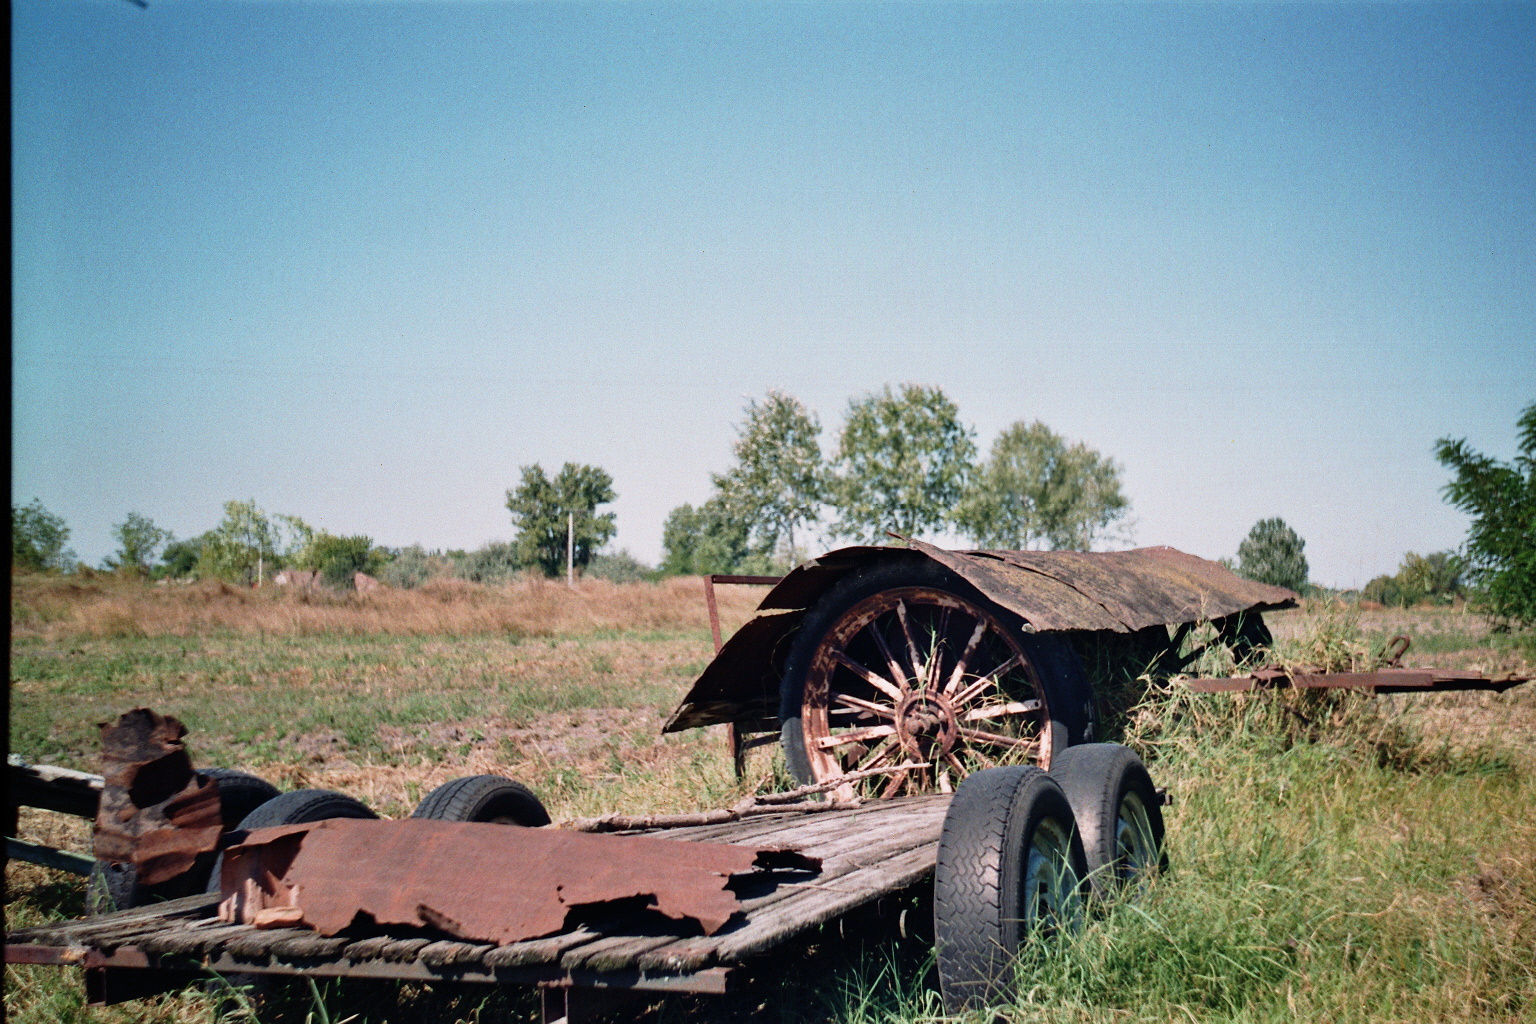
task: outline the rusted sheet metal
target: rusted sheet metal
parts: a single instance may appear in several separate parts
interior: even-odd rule
[[[93,852],[99,860],[134,866],[138,885],[156,885],[188,871],[199,854],[215,850],[222,828],[218,787],[213,780],[196,775],[182,741],[187,729],[176,719],[141,707],[101,726],[103,785],[93,835]]]
[[[1479,672],[1458,670],[1392,668],[1362,673],[1318,673],[1292,672],[1278,667],[1263,667],[1247,675],[1216,678],[1197,678],[1184,681],[1184,685],[1197,692],[1250,692],[1263,688],[1334,689],[1358,689],[1378,693],[1416,693],[1479,690],[1500,692],[1530,680],[1526,677],[1507,674],[1489,677]]]
[[[502,944],[554,934],[566,929],[570,913],[615,903],[645,907],[677,921],[693,920],[705,934],[713,934],[741,908],[729,885],[732,876],[769,868],[819,869],[819,860],[781,849],[420,819],[390,820],[334,819],[311,824],[258,829],[227,850],[220,882],[225,897],[220,918],[263,926],[308,926],[329,937],[357,922],[434,928],[465,940]]]
[[[950,551],[915,541],[910,548],[861,546],[839,549],[796,568],[763,599],[756,616],[726,642],[664,727],[667,732],[734,721],[773,722],[777,716],[779,673],[786,643],[808,608],[844,574],[893,558],[911,558],[913,550],[947,567],[992,601],[1018,615],[1035,631],[1103,631],[1126,634],[1155,625],[1175,625],[1294,606],[1298,596],[1293,591],[1241,579],[1217,563],[1162,546],[1119,552]]]

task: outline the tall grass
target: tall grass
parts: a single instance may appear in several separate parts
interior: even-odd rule
[[[701,580],[681,576],[653,584],[582,580],[573,588],[560,581],[528,579],[506,585],[486,585],[451,579],[432,580],[413,590],[385,590],[364,594],[266,588],[258,590],[217,582],[164,586],[106,579],[86,581],[44,576],[12,577],[12,638],[117,638],[204,635],[221,632],[267,636],[458,636],[496,634],[519,636],[577,635],[607,630],[708,630],[708,622]],[[727,633],[748,618],[766,587],[720,587],[716,596]]]

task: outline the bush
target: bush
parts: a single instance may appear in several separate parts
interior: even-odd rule
[[[584,573],[585,578],[602,579],[617,583],[641,582],[654,579],[657,571],[636,559],[626,550],[621,550],[616,553],[598,553],[593,556]]]
[[[433,579],[453,577],[455,570],[454,558],[437,551],[428,552],[418,544],[392,551],[390,561],[379,571],[378,578],[388,586],[400,589],[414,589]]]
[[[513,544],[505,542],[490,542],[480,549],[466,554],[456,560],[455,574],[463,579],[478,583],[501,584],[514,582],[522,577],[524,567],[517,548]]]
[[[1238,574],[1250,580],[1299,591],[1306,586],[1309,566],[1304,555],[1305,541],[1281,519],[1277,517],[1258,521],[1240,545],[1237,552]]]

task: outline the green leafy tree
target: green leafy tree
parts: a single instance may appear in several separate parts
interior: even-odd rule
[[[665,575],[697,575],[713,573],[745,573],[759,568],[753,561],[749,532],[745,523],[728,509],[717,494],[698,508],[686,503],[672,510],[663,526],[663,557],[659,569]]]
[[[194,575],[204,547],[211,542],[214,533],[210,531],[196,537],[183,540],[172,540],[167,543],[161,555],[161,565],[157,567],[155,575],[159,578],[180,579],[190,577]]]
[[[981,547],[996,549],[1025,549],[1044,547],[1051,549],[1087,550],[1109,527],[1127,514],[1130,504],[1121,491],[1121,468],[1111,459],[1082,443],[1070,444],[1040,421],[1029,424],[1017,421],[994,441],[987,461],[977,470],[955,515],[956,524]]]
[[[616,500],[610,475],[600,467],[565,463],[557,476],[551,481],[538,464],[521,467],[522,480],[517,490],[508,490],[506,504],[519,531],[515,544],[522,565],[539,568],[548,577],[560,576],[565,566],[569,517],[574,517],[574,565],[583,569],[596,551],[612,537],[616,529],[614,512],[598,513],[596,507]]]
[[[333,589],[342,590],[354,589],[354,573],[361,572],[375,576],[388,561],[388,553],[374,547],[372,539],[366,536],[336,536],[324,531],[314,531],[310,535],[300,553],[290,561],[295,567],[316,570],[325,584]]]
[[[1464,563],[1454,552],[1444,551],[1422,556],[1410,551],[1406,554],[1396,574],[1378,576],[1367,583],[1361,592],[1361,599],[1389,606],[1411,607],[1426,601],[1441,604],[1450,604],[1463,590]]]
[[[795,533],[798,527],[815,521],[824,492],[822,455],[818,441],[822,425],[796,398],[771,390],[762,403],[750,401],[733,450],[737,462],[727,473],[713,477],[713,482],[726,510],[746,526],[754,552],[771,562],[783,541],[787,561],[792,564],[797,560]]]
[[[1464,550],[1468,580],[1473,584],[1475,604],[1506,628],[1512,625],[1536,626],[1536,402],[1524,409],[1518,420],[1518,453],[1511,463],[1504,463],[1470,449],[1464,440],[1439,439],[1434,450],[1438,460],[1455,474],[1455,479],[1443,489],[1447,500],[1473,518]]]
[[[1305,541],[1279,517],[1258,521],[1239,545],[1237,556],[1237,574],[1251,580],[1299,591],[1306,585],[1309,568],[1304,553]]]
[[[283,515],[269,516],[251,500],[225,502],[225,516],[219,525],[205,536],[195,571],[199,577],[244,582],[261,582],[287,562],[304,557],[304,551],[316,532],[297,516]]]
[[[49,512],[39,499],[34,498],[31,504],[11,507],[13,567],[38,571],[63,571],[73,567],[77,560],[74,552],[66,547],[70,532],[63,519]]]
[[[123,523],[115,525],[112,533],[119,543],[118,551],[112,556],[108,556],[104,563],[106,568],[128,575],[147,576],[162,547],[174,539],[171,531],[160,528],[150,519],[135,512],[130,512]]]
[[[963,494],[976,452],[972,431],[960,421],[957,406],[937,387],[907,384],[894,393],[888,384],[882,391],[851,402],[840,440],[829,494],[840,518],[834,529],[838,535],[867,542],[883,542],[887,530],[910,537],[946,526]]]

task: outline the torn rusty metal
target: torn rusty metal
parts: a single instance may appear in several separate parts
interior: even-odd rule
[[[464,940],[502,944],[559,933],[569,926],[570,915],[588,913],[608,905],[647,909],[677,921],[694,921],[706,935],[716,933],[741,907],[730,887],[731,877],[765,869],[819,870],[820,861],[787,849],[597,834],[412,818],[398,821],[343,819],[254,830],[226,852],[221,877],[221,919],[267,927],[307,926],[330,937],[354,925],[430,927]]]
[[[1183,685],[1196,692],[1210,693],[1231,692],[1250,692],[1261,689],[1352,689],[1381,694],[1400,693],[1422,693],[1479,690],[1500,692],[1529,681],[1529,677],[1506,674],[1490,676],[1474,671],[1435,669],[1389,668],[1371,672],[1334,673],[1310,672],[1267,666],[1237,676],[1184,679]]]
[[[124,713],[114,722],[101,724],[103,786],[93,832],[93,851],[98,860],[134,867],[138,885],[151,886],[173,879],[189,870],[199,855],[215,850],[222,828],[217,782],[195,774],[182,740],[187,731],[179,720],[141,708]]]
[[[836,550],[793,569],[760,603],[758,613],[722,646],[663,728],[667,732],[732,722],[755,732],[775,727],[778,710],[779,673],[788,643],[806,612],[841,577],[894,558],[912,558],[914,551],[948,568],[988,601],[1019,616],[1035,632],[1085,631],[1130,634],[1154,626],[1173,626],[1295,606],[1297,595],[1289,590],[1241,579],[1219,564],[1163,546],[1116,552],[951,551],[914,541],[910,548],[852,547]]]

